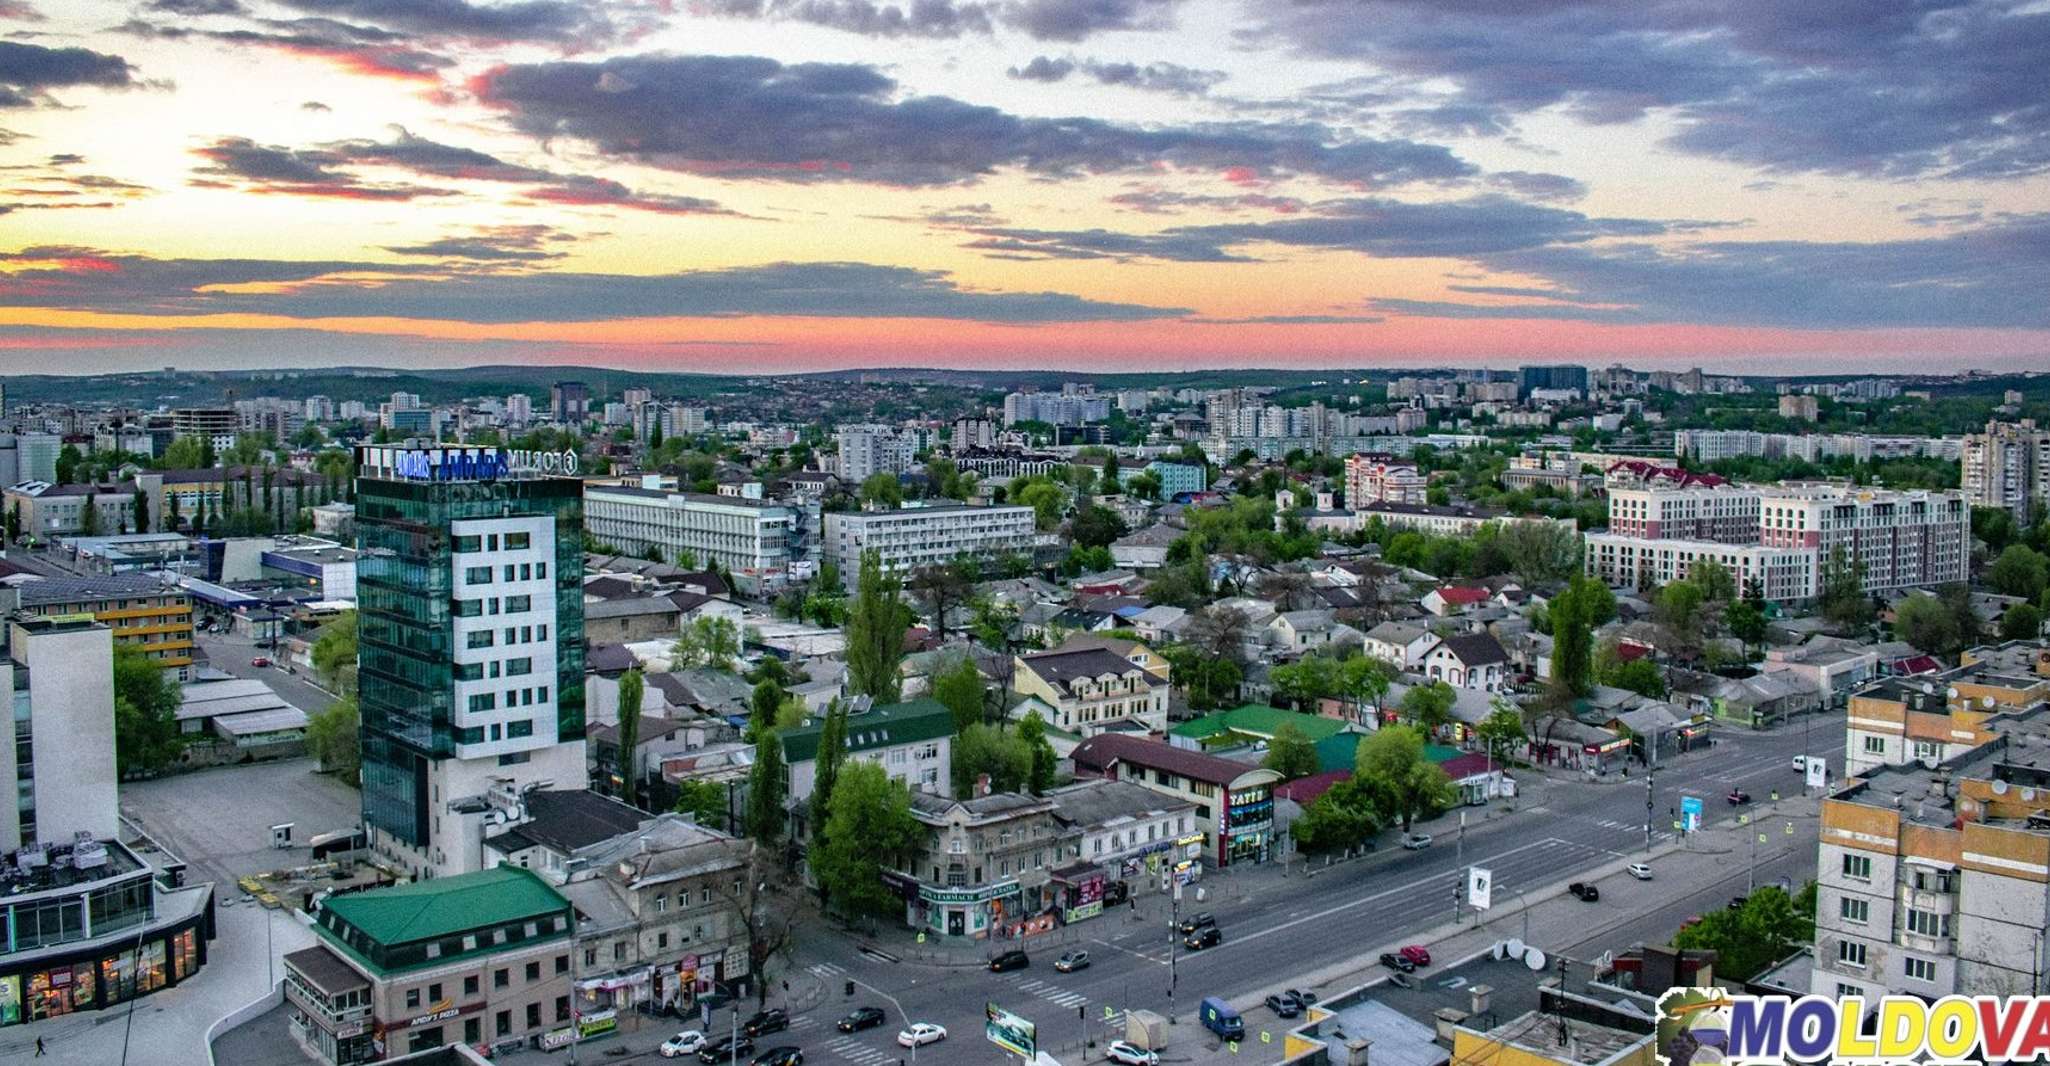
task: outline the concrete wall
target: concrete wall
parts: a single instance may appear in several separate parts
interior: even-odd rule
[[[51,842],[68,841],[75,832],[90,832],[95,839],[112,839],[118,835],[111,629],[95,625],[31,634],[23,628],[15,629],[16,653],[29,668],[31,713],[34,724],[35,798],[38,839]]]

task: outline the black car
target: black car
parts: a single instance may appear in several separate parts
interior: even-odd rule
[[[706,1044],[698,1053],[701,1063],[736,1066],[746,1061],[745,1057],[751,1055],[755,1049],[754,1041],[747,1035],[743,1034],[735,1037],[721,1037]]]
[[[1103,902],[1106,907],[1123,905],[1128,901],[1130,893],[1130,887],[1125,881],[1113,881],[1106,884],[1104,890]]]
[[[839,1031],[849,1033],[883,1025],[887,1019],[883,1008],[872,1006],[864,1006],[856,1009],[838,1021],[836,1026]]]
[[[770,1008],[758,1012],[744,1021],[741,1026],[742,1032],[751,1037],[784,1030],[789,1027],[789,1019],[786,1011],[780,1008]]]
[[[804,1059],[802,1051],[795,1046],[779,1046],[760,1053],[751,1060],[750,1066],[802,1066]]]
[[[1183,919],[1178,927],[1180,932],[1184,934],[1190,934],[1206,927],[1215,926],[1216,922],[1212,914],[1205,912]]]
[[[1030,964],[1029,957],[1025,951],[1017,949],[1013,949],[1001,953],[992,958],[989,963],[989,971],[998,973],[1027,968]]]
[[[1190,950],[1199,950],[1221,943],[1221,931],[1214,925],[1208,925],[1188,935],[1183,942],[1185,947]]]
[[[1727,906],[1728,910],[1733,911],[1739,911],[1744,907],[1748,900],[1748,896],[1742,895],[1733,896]]]
[[[1569,892],[1573,895],[1585,902],[1598,902],[1600,898],[1599,887],[1592,883],[1573,882],[1569,887]]]
[[[1395,953],[1381,953],[1378,960],[1381,965],[1390,969],[1403,973],[1413,972],[1416,966],[1409,960]]]
[[[1301,1014],[1303,1007],[1302,1003],[1293,996],[1285,993],[1269,994],[1265,1000],[1265,1004],[1277,1017],[1285,1019],[1295,1018]]]

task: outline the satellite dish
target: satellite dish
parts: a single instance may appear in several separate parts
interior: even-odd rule
[[[1994,699],[1989,695],[1981,697],[1981,703],[1984,708],[1991,709],[1994,705]]]
[[[1518,938],[1510,938],[1503,945],[1506,958],[1521,958],[1528,949],[1527,945]]]
[[[1946,687],[1946,696],[1950,699],[1956,699],[1959,694],[1958,689],[1954,687]]]
[[[1525,965],[1534,972],[1542,972],[1547,964],[1547,959],[1544,953],[1539,949],[1532,946],[1524,957]]]

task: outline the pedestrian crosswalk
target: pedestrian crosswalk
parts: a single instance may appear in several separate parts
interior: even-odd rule
[[[808,971],[816,976],[828,979],[846,974],[848,971],[837,965],[829,963],[820,963],[807,966]]]
[[[859,1066],[872,1066],[897,1059],[900,1054],[894,1050],[887,1050],[874,1044],[875,1037],[871,1034],[866,1043],[861,1035],[846,1034],[829,1041],[823,1046],[826,1050],[841,1059]]]
[[[1034,978],[1017,982],[1017,987],[1021,990],[1062,1007],[1071,1009],[1089,1002],[1088,997],[1081,994],[1062,989],[1045,981]]]

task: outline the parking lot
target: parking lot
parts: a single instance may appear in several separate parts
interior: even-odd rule
[[[215,880],[229,886],[237,877],[310,862],[306,841],[317,834],[356,827],[361,818],[360,795],[355,788],[315,771],[315,759],[303,758],[216,768],[122,785],[120,806],[123,815],[189,864],[192,880]],[[271,846],[271,826],[292,822],[294,847],[280,850]]]

